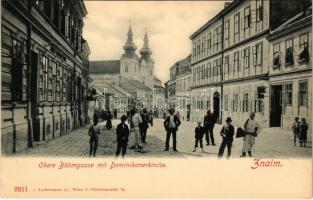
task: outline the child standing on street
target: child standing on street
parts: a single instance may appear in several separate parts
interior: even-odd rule
[[[124,122],[126,122],[127,118],[124,114],[121,118],[121,123],[119,124],[118,125],[116,130],[117,142],[116,158],[118,157],[122,149],[122,157],[124,157],[126,153],[128,141],[129,135],[129,130],[128,125]]]
[[[200,147],[201,147],[203,153],[203,143],[202,139],[204,134],[204,129],[201,125],[201,122],[198,122],[198,126],[195,129],[195,147],[193,151],[194,152],[195,152],[197,147],[198,147],[198,143],[200,143]]]
[[[294,146],[296,146],[297,139],[299,139],[300,125],[301,123],[299,121],[299,117],[295,117],[295,120],[292,127],[293,132],[294,136]]]
[[[88,132],[89,137],[90,135],[89,145],[90,143],[90,151],[89,156],[93,155],[94,157],[96,156],[96,152],[98,147],[99,136],[98,136],[100,133],[100,129],[98,125],[98,116],[96,115],[94,115],[93,124],[89,129]]]
[[[305,147],[306,145],[307,139],[308,123],[307,125],[306,120],[307,119],[303,118],[300,120],[302,121],[300,125],[300,130],[299,139],[300,145],[301,147]]]

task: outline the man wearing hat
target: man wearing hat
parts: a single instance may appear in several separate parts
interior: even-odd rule
[[[149,127],[149,117],[147,111],[147,110],[145,107],[140,115],[142,119],[142,123],[139,125],[141,138],[142,142],[142,143],[146,143],[146,137],[147,131]]]
[[[170,116],[167,117],[164,122],[164,127],[167,133],[166,139],[165,150],[163,151],[168,151],[169,149],[169,143],[170,137],[172,134],[173,142],[173,150],[176,151],[177,151],[176,144],[176,133],[178,129],[179,125],[180,127],[181,122],[177,116],[175,115],[174,114],[175,110],[173,108],[169,110]]]
[[[218,156],[218,158],[222,158],[224,153],[225,147],[227,146],[228,151],[227,158],[230,158],[231,154],[232,143],[233,141],[234,132],[234,128],[232,124],[231,125],[232,119],[229,117],[227,117],[226,121],[226,125],[224,125],[220,133],[223,139],[223,140],[219,149]]]
[[[117,158],[122,150],[122,157],[124,157],[125,156],[128,142],[129,134],[129,128],[127,124],[124,122],[128,119],[127,118],[124,114],[121,118],[121,123],[117,125],[116,134],[117,148],[116,152],[116,156]]]

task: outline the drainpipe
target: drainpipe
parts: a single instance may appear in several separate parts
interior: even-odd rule
[[[27,113],[28,127],[28,147],[33,147],[33,126],[31,112],[31,89],[31,47],[31,39],[32,25],[30,21],[25,22],[27,23],[27,68],[28,82],[27,80],[28,86],[28,90],[27,88],[28,96]],[[31,13],[32,7],[32,2],[33,1],[29,0],[27,4],[29,13]]]
[[[224,66],[224,16],[222,16],[222,26],[221,30],[222,34],[222,48],[221,46],[222,51],[221,66],[221,85],[220,83],[221,89],[221,97],[220,99],[221,103],[220,108],[221,106],[220,116],[221,122],[222,124],[223,116],[223,88],[224,72],[223,68]]]

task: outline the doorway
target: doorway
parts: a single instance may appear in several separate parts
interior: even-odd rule
[[[270,127],[280,127],[281,125],[282,104],[282,85],[274,85],[272,86],[271,87],[271,104],[270,121]]]
[[[215,92],[213,98],[213,113],[215,118],[217,122],[219,122],[220,114],[220,94],[217,92]]]

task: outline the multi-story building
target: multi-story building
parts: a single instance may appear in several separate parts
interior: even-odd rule
[[[180,100],[178,96],[177,97],[177,92],[186,92],[190,86],[190,77],[185,77],[189,75],[190,67],[190,63],[191,57],[190,55],[185,58],[176,62],[170,69],[170,79],[167,83],[167,88],[168,92],[169,108],[176,108],[180,109]],[[186,86],[185,87],[185,88],[182,87]]]
[[[154,80],[153,101],[153,108],[154,116],[157,117],[162,117],[162,115],[165,111],[166,112],[167,107],[167,103],[165,99],[165,88],[162,84],[161,80],[155,76],[154,75]]]
[[[87,121],[88,107],[85,97],[88,91],[88,57],[90,53],[87,43],[82,37],[83,25],[83,19],[87,15],[87,11],[82,0],[51,0],[47,1],[29,0],[10,1],[4,0],[2,4],[1,38],[2,44],[1,49],[2,53],[1,105],[1,113],[2,117],[1,130],[2,152],[6,154],[19,151],[32,146],[34,141],[41,141],[55,138],[81,126]]]
[[[311,131],[312,111],[312,28],[312,12],[311,7],[303,12],[302,12],[292,18],[280,26],[270,32],[270,34],[268,38],[270,42],[269,58],[270,62],[269,67],[269,72],[270,116],[269,120],[270,126],[279,126],[290,130],[295,117],[306,118]]]
[[[191,67],[190,62],[191,56],[189,55],[188,57],[183,60],[183,62],[179,62],[181,68],[176,76],[176,87],[175,91],[176,91],[175,95],[177,100],[177,104],[176,111],[179,112],[179,116],[182,121],[189,121],[190,119],[190,105],[191,101],[190,101],[191,81]]]
[[[202,120],[207,110],[211,110],[220,122],[227,117],[232,117],[234,124],[242,126],[242,122],[248,117],[248,113],[252,111],[256,113],[256,119],[264,126],[269,126],[269,85],[268,81],[269,65],[269,44],[267,37],[271,28],[278,25],[288,20],[301,6],[295,6],[300,3],[295,1],[290,2],[286,1],[270,1],[258,0],[252,1],[234,0],[231,4],[227,4],[223,10],[196,31],[189,37],[192,41],[192,77],[191,106],[191,120]],[[278,12],[283,13],[278,20],[276,16]],[[285,10],[281,11],[282,6]]]

